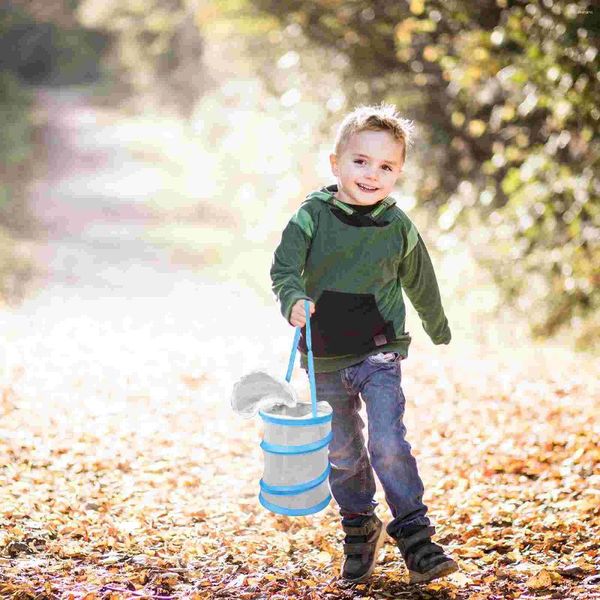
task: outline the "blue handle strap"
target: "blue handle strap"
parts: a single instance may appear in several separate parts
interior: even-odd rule
[[[310,385],[312,409],[314,418],[317,416],[316,395],[316,385],[314,372],[314,368],[312,347],[309,304],[308,300],[305,300],[306,328],[306,335],[308,351],[308,370]]]
[[[305,299],[306,330],[306,334],[308,353],[308,371],[310,386],[312,409],[313,418],[317,416],[316,382],[315,381],[311,334],[310,319],[310,310],[309,301]],[[290,382],[294,365],[297,348],[301,333],[301,327],[296,327],[291,354],[286,375],[286,382]]]
[[[293,344],[288,366],[286,377],[286,381],[289,383],[291,379],[293,369],[295,360],[296,352],[300,337],[301,333],[301,328],[296,326],[294,341],[293,339]]]

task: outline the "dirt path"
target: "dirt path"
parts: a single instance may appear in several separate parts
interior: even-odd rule
[[[593,361],[556,350],[481,348],[464,343],[440,348],[415,345],[404,369],[404,387],[408,400],[406,424],[426,485],[426,497],[441,538],[460,563],[463,572],[446,581],[413,590],[402,581],[405,571],[391,542],[386,543],[372,581],[351,591],[337,581],[341,538],[335,504],[313,518],[283,519],[266,512],[255,500],[262,468],[259,423],[235,417],[227,404],[232,383],[242,374],[261,365],[276,374],[285,370],[293,330],[282,321],[274,304],[265,305],[252,291],[175,262],[168,250],[151,244],[144,233],[152,224],[168,218],[150,202],[161,184],[160,168],[136,159],[123,142],[124,121],[89,104],[79,92],[40,92],[39,102],[48,114],[49,173],[34,191],[31,205],[48,230],[48,239],[40,241],[36,256],[45,271],[34,294],[19,307],[0,313],[2,337],[0,384],[0,597],[5,598],[115,599],[126,598],[232,598],[280,600],[284,598],[534,598],[598,598],[599,472],[597,405],[600,389]],[[390,518],[380,489],[378,514]],[[297,373],[297,385],[306,393],[305,383]]]
[[[39,355],[55,347],[61,357],[51,369],[60,381],[63,393],[72,378],[81,379],[74,371],[88,368],[92,360],[100,370],[114,363],[120,375],[143,380],[149,389],[162,390],[167,383],[180,381],[182,374],[198,371],[216,373],[230,361],[231,374],[220,378],[226,384],[245,363],[245,356],[235,338],[242,334],[254,336],[259,352],[270,363],[273,359],[271,344],[278,348],[278,336],[289,337],[289,329],[274,310],[243,287],[207,278],[200,270],[176,263],[170,250],[151,243],[145,235],[148,229],[166,219],[150,202],[161,187],[161,167],[136,159],[121,140],[127,123],[117,119],[113,113],[93,107],[81,92],[56,90],[39,92],[39,105],[47,113],[48,174],[34,189],[31,206],[49,236],[35,249],[40,275],[36,292],[21,307],[0,317],[11,342],[7,355],[9,370],[17,367],[25,355],[40,366],[57,354]],[[48,390],[47,369],[41,367],[42,378],[36,383],[40,394]],[[140,364],[151,360],[152,368]],[[224,388],[218,388],[222,402]],[[268,341],[262,332],[270,331]]]

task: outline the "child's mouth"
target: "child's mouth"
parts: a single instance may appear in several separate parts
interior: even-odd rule
[[[359,183],[357,183],[357,187],[363,191],[366,192],[374,192],[378,190],[378,188]]]

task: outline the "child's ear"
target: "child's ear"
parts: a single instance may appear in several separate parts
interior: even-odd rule
[[[336,154],[333,153],[329,155],[330,163],[332,172],[334,176],[338,176],[338,173],[337,158]]]

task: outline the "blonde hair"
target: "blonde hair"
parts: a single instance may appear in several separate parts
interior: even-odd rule
[[[338,155],[352,135],[361,131],[388,131],[394,138],[403,145],[403,159],[405,159],[407,149],[412,143],[415,130],[414,122],[399,116],[394,105],[382,103],[378,105],[362,105],[356,108],[343,119],[337,131],[334,147],[334,153]]]

